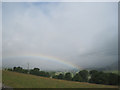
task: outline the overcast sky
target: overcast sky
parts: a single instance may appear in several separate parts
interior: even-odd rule
[[[1,36],[1,38],[0,38],[0,69],[2,68],[2,3],[0,3],[0,36]],[[1,73],[0,74],[1,74]],[[1,75],[0,75],[1,76]],[[1,78],[1,77],[0,78]]]
[[[87,2],[86,3],[82,2],[76,3],[72,2],[62,3],[29,3],[31,2],[23,3],[14,3],[10,2],[12,3],[4,3],[2,4],[3,14],[3,50],[3,66],[13,66],[22,65],[25,67],[28,61],[30,64],[31,68],[36,66],[45,69],[58,69],[56,68],[63,69],[67,69],[68,67],[56,61],[51,61],[51,63],[50,64],[50,60],[45,61],[44,59],[39,59],[35,57],[33,58],[27,58],[21,57],[26,55],[37,54],[54,57],[64,61],[70,63],[74,64],[76,67],[80,67],[84,68],[88,67],[101,66],[109,64],[117,61],[118,59],[118,24],[118,3],[112,3],[114,2],[108,3],[109,2],[105,3],[106,2],[101,3]]]

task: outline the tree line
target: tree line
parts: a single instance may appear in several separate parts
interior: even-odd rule
[[[25,69],[23,69],[23,68],[19,66],[20,67],[13,67],[12,69],[10,68],[7,70],[12,71],[22,73],[30,74],[40,76],[46,77],[50,77],[50,76],[49,72],[42,71],[41,72],[39,68],[29,69],[31,70]]]
[[[34,75],[46,77],[51,77],[57,79],[67,80],[71,81],[86,82],[99,84],[112,85],[120,85],[120,75],[112,73],[106,73],[102,71],[92,70],[91,71],[83,70],[80,71],[73,76],[72,75],[70,72],[67,72],[64,74],[61,73],[57,75],[53,74],[55,75],[50,75],[50,73],[48,72],[42,71],[38,68],[30,69],[31,70],[24,69],[21,67],[13,67],[12,69],[8,69],[9,71],[13,71],[21,73],[26,73],[26,74],[28,73]]]

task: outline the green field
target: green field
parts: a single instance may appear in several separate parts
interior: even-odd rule
[[[17,88],[117,88],[117,86],[104,85],[94,84],[79,82],[68,81],[55,79],[48,78],[37,76],[25,74],[14,72],[7,71],[3,71],[3,73],[1,74],[3,74],[2,78],[3,80],[3,84],[10,87]]]

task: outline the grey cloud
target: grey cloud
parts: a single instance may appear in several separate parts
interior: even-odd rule
[[[117,3],[46,3],[40,3],[36,5],[35,3],[3,3],[3,37],[3,57],[8,56],[6,55],[11,55],[13,56],[17,54],[21,54],[25,52],[28,53],[41,53],[43,54],[57,57],[72,63],[76,65],[77,66],[88,67],[100,64],[102,65],[106,65],[113,62],[117,60],[117,44],[118,46],[117,40],[118,38],[117,33]],[[7,60],[6,60],[2,62],[6,64],[7,64]]]

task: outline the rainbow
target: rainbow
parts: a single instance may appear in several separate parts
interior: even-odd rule
[[[78,69],[82,69],[83,68],[79,67],[76,65],[70,62],[68,62],[62,59],[52,56],[40,54],[21,54],[23,55],[19,55],[9,56],[3,57],[3,59],[16,58],[22,58],[20,57],[27,58],[36,58],[44,60],[47,60],[55,62],[68,66],[72,68]]]

